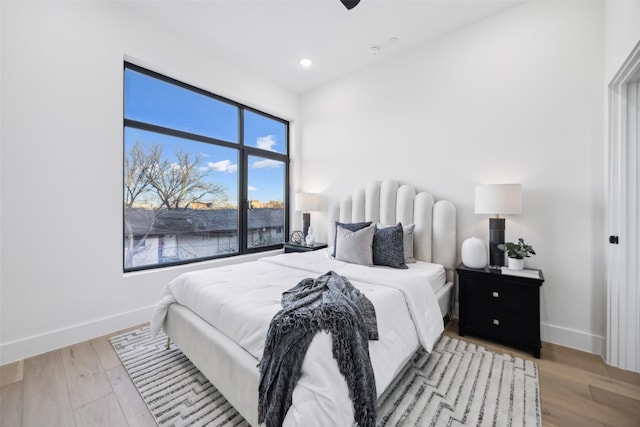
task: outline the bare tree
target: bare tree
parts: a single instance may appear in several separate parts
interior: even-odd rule
[[[217,184],[206,182],[206,178],[211,174],[211,169],[200,167],[202,159],[200,154],[193,156],[179,149],[175,154],[176,161],[172,162],[166,159],[157,162],[157,169],[150,170],[150,184],[153,188],[160,202],[160,206],[169,209],[188,208],[191,203],[201,201],[208,196],[212,199],[216,196],[224,195],[224,188]],[[159,154],[160,159],[162,155],[162,146],[155,145],[152,150],[153,155]],[[160,149],[160,153],[154,152]]]
[[[148,172],[158,163],[158,159],[152,155],[154,153],[147,153],[143,145],[138,140],[126,154],[124,161],[124,174],[125,206],[131,208],[138,199],[148,193],[152,189],[151,182],[151,176]]]
[[[155,228],[158,219],[162,212],[172,209],[185,209],[195,202],[209,199],[226,198],[224,187],[207,181],[212,172],[209,168],[200,167],[202,159],[200,155],[193,156],[179,149],[175,154],[175,162],[163,158],[164,146],[156,143],[146,146],[138,141],[126,153],[124,164],[125,231],[127,242],[125,266],[132,267],[134,257],[145,250],[144,241]],[[144,230],[135,230],[130,217],[137,201],[145,209],[138,213],[144,220]]]
[[[136,202],[149,196],[153,188],[151,184],[152,175],[148,172],[155,169],[158,159],[155,155],[154,150],[149,150],[139,141],[138,141],[127,151],[124,161],[124,192],[125,214],[124,221],[127,244],[127,248],[125,260],[125,266],[129,267],[133,266],[133,258],[145,250],[144,241],[153,228],[158,212],[156,211],[149,219],[149,224],[145,233],[141,237],[136,240],[132,222],[130,216],[131,210]]]

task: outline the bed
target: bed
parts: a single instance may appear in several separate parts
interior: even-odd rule
[[[429,352],[443,329],[443,317],[447,315],[451,306],[456,250],[456,209],[449,201],[435,201],[430,193],[416,191],[412,186],[387,180],[370,183],[330,205],[327,215],[328,249],[318,251],[277,255],[246,263],[201,270],[183,274],[168,284],[152,318],[152,331],[162,329],[251,425],[258,425],[258,365],[270,319],[280,308],[280,295],[304,278],[319,276],[332,270],[345,277],[371,300],[375,307],[381,340],[368,342],[378,397],[421,345]],[[331,355],[331,336],[319,332],[311,343],[302,366],[302,374],[293,394],[293,403],[286,416],[284,425],[325,425],[353,425],[353,410],[346,383]],[[337,259],[333,251],[336,246],[336,223],[357,223],[366,221],[384,225],[404,224],[405,243],[408,229],[413,229],[413,257],[407,257],[406,269],[362,265]]]

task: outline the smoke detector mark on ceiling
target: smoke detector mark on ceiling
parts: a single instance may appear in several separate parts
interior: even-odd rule
[[[376,55],[379,53],[382,48],[380,45],[373,45],[368,48],[370,54],[375,56]]]

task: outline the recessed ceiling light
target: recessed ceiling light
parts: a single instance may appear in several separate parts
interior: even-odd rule
[[[307,68],[311,66],[312,65],[312,61],[308,58],[303,58],[299,60],[299,63],[302,67]]]

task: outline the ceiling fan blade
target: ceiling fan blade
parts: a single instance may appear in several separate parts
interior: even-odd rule
[[[350,10],[356,6],[361,1],[359,0],[340,0],[343,5],[349,10]]]

